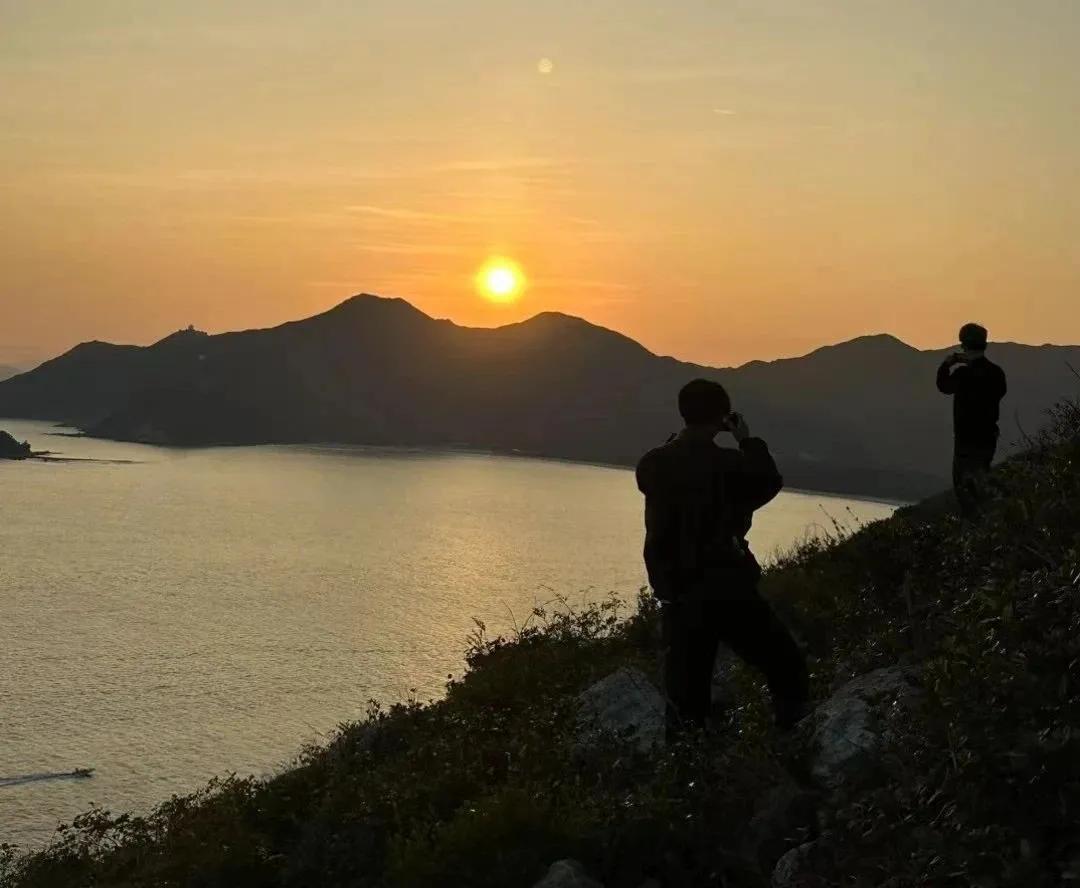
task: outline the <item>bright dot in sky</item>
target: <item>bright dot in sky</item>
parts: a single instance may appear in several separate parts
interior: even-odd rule
[[[547,57],[540,59],[537,66],[539,73],[547,75],[553,72],[554,65],[551,59]]]
[[[503,257],[493,257],[486,262],[477,275],[478,287],[484,296],[492,302],[501,303],[513,302],[519,296],[524,285],[524,277],[518,264]]]

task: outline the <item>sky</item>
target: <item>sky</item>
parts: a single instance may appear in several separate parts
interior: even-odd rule
[[[553,309],[622,331],[657,352],[719,366],[792,355],[866,333],[889,332],[921,348],[947,345],[962,321],[979,320],[1001,341],[1080,343],[1080,65],[1080,5],[1072,0],[585,0],[304,0],[62,0],[0,0],[0,362],[30,363],[90,339],[148,344],[189,323],[211,332],[267,326],[317,313],[360,291],[403,297],[431,315],[474,326],[497,326]],[[491,256],[510,257],[527,278],[518,300],[495,304],[476,289],[475,275]]]

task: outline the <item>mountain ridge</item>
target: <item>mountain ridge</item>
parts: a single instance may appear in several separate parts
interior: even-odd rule
[[[437,447],[456,446],[627,466],[679,426],[674,394],[687,379],[702,375],[727,385],[738,408],[774,449],[790,487],[899,499],[928,495],[947,485],[951,443],[949,402],[934,389],[933,375],[943,351],[921,351],[888,334],[872,334],[818,348],[801,357],[752,362],[729,368],[708,367],[658,355],[621,333],[561,312],[544,312],[523,321],[495,328],[467,327],[430,316],[403,299],[358,294],[319,314],[272,327],[208,335],[188,327],[147,346],[86,342],[28,372],[0,383],[0,415],[65,422],[96,436],[181,445],[326,442]],[[1004,345],[991,346],[1009,372],[1012,394],[1003,411],[1003,453],[1015,431],[1023,435],[1041,424],[1040,412],[1078,388],[1067,364],[1080,367],[1080,347]]]

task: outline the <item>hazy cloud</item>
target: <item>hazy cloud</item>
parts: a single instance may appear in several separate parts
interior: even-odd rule
[[[425,222],[462,221],[471,221],[477,217],[469,215],[431,212],[398,207],[385,207],[374,205],[351,205],[344,208],[348,212],[358,214],[402,221]]]
[[[304,286],[315,289],[332,289],[355,294],[364,292],[357,287],[356,281],[336,280],[315,280],[306,282]]]
[[[629,285],[611,280],[573,277],[542,277],[532,279],[532,283],[536,286],[562,288],[571,288],[577,290],[609,291],[614,292],[628,291],[632,289]]]
[[[785,80],[790,74],[790,70],[784,63],[764,60],[733,62],[719,64],[706,62],[699,64],[685,64],[677,63],[614,69],[606,73],[607,78],[617,82],[646,85],[661,84],[699,83],[715,80],[737,81],[742,83]]]
[[[431,168],[437,172],[509,172],[522,170],[547,169],[570,166],[570,160],[542,157],[521,157],[516,158],[461,160],[436,165]]]
[[[397,242],[399,243],[362,243],[353,245],[353,249],[368,253],[395,255],[460,255],[463,251],[460,247],[446,244],[422,244]]]

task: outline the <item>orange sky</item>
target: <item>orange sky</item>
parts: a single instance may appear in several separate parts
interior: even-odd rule
[[[0,362],[43,358],[90,338],[146,343],[189,323],[211,331],[268,325],[320,311],[360,290],[405,297],[430,314],[474,325],[496,325],[555,308],[624,331],[656,351],[718,365],[793,354],[862,333],[889,331],[920,347],[945,345],[963,320],[979,319],[999,338],[1080,343],[1080,119],[1080,74],[1071,53],[1080,39],[1080,4],[994,0],[728,0],[548,2],[529,0],[369,0],[354,2],[72,0],[0,1]],[[492,306],[476,293],[473,275],[491,253],[515,258],[530,279],[524,297],[510,306]]]

